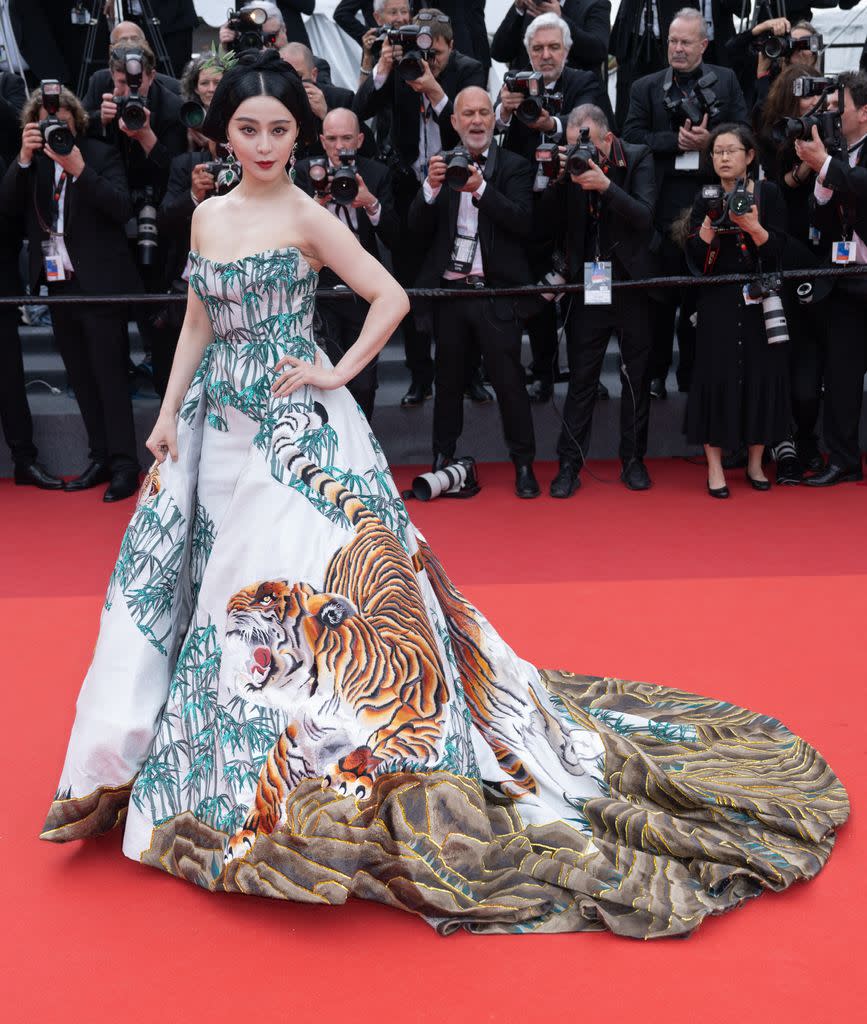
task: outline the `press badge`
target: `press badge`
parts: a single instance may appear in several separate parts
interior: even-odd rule
[[[459,274],[466,275],[471,272],[478,243],[478,238],[456,234],[447,270]]]
[[[49,239],[41,242],[46,281],[52,283],[66,280],[66,276],[56,237],[52,235]]]
[[[845,265],[854,262],[854,255],[855,257],[854,247],[851,241],[843,240],[832,243],[832,263],[839,265]]]
[[[700,164],[700,155],[699,151],[695,150],[676,154],[674,166],[676,171],[698,171]]]
[[[584,305],[607,305],[612,303],[612,266],[611,261],[596,261],[584,263]]]

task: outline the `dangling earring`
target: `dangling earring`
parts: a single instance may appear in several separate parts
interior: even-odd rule
[[[296,142],[293,147],[289,162],[290,166],[289,176],[291,181],[294,183],[296,179],[296,173],[295,168],[297,157],[298,144]]]
[[[225,150],[227,155],[230,159],[234,159],[234,153],[232,145],[227,141],[224,145]]]

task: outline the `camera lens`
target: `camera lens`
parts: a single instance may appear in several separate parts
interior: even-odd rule
[[[58,122],[46,124],[43,129],[43,138],[46,145],[59,155],[67,155],[72,152],[75,145],[75,140],[73,135],[69,129],[65,124]]]
[[[144,127],[146,123],[146,118],[145,107],[139,98],[130,96],[119,110],[118,116],[130,131],[137,131]]]
[[[179,115],[181,121],[184,126],[191,129],[198,129],[202,124],[206,115],[205,109],[201,104],[196,101],[187,101],[182,104]]]

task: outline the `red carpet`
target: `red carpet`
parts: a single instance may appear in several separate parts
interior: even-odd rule
[[[845,1022],[862,1019],[865,996],[863,923],[867,915],[858,815],[864,799],[867,710],[863,648],[867,599],[866,490],[848,484],[819,493],[801,487],[752,493],[739,475],[731,474],[732,499],[717,503],[705,496],[703,468],[673,461],[650,465],[657,486],[646,495],[588,479],[573,500],[522,502],[512,496],[508,466],[482,466],[483,493],[470,501],[411,502],[411,514],[456,582],[523,656],[543,666],[651,680],[721,697],[775,715],[823,751],[848,788],[855,810],[825,871],[814,881],[705,923],[688,942],[635,943],[605,935],[440,938],[417,918],[361,902],[332,910],[210,894],[124,859],[117,834],[93,843],[59,847],[36,840],[59,774],[76,696],[91,653],[103,591],[132,502],[105,507],[98,490],[80,495],[50,494],[0,481],[0,624],[7,696],[2,774],[2,992],[7,1015],[20,1023],[285,1020],[295,1024],[369,1018],[385,1024],[610,1020],[656,1022]],[[615,465],[594,464],[598,476],[616,482]],[[554,467],[543,465],[539,475],[545,487]],[[407,487],[413,471],[403,470],[397,477]]]

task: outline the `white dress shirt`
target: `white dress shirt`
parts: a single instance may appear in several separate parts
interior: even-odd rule
[[[412,166],[418,180],[422,181],[426,178],[427,170],[427,165],[431,156],[440,153],[442,149],[441,135],[439,125],[433,115],[439,116],[445,108],[448,102],[448,96],[444,94],[442,98],[436,105],[432,105],[426,94],[420,92],[419,96],[421,105],[419,116],[419,138],[418,157]],[[374,87],[377,91],[382,88],[389,77],[381,73],[377,64],[373,78]]]
[[[478,209],[472,198],[480,199],[486,188],[487,182],[483,180],[478,189],[473,193],[461,192],[456,227],[456,234],[472,238],[478,238]],[[468,274],[462,274],[446,270],[442,276],[449,280],[459,280],[471,276],[484,276],[484,270],[481,250],[481,246],[477,241],[472,267]],[[442,186],[432,188],[426,177],[422,186],[424,200],[428,205],[432,205],[438,196]],[[485,150],[481,156],[487,158],[489,150]]]
[[[817,176],[814,187],[814,194],[817,204],[825,206],[834,196],[834,189],[824,186],[824,181],[832,158],[829,154],[825,160],[822,167]],[[867,264],[867,244],[853,231],[852,240],[854,248],[854,262],[861,264]],[[850,167],[855,167],[862,147],[865,143],[866,136],[849,148],[848,155]],[[837,241],[840,239],[832,239],[831,241]]]

